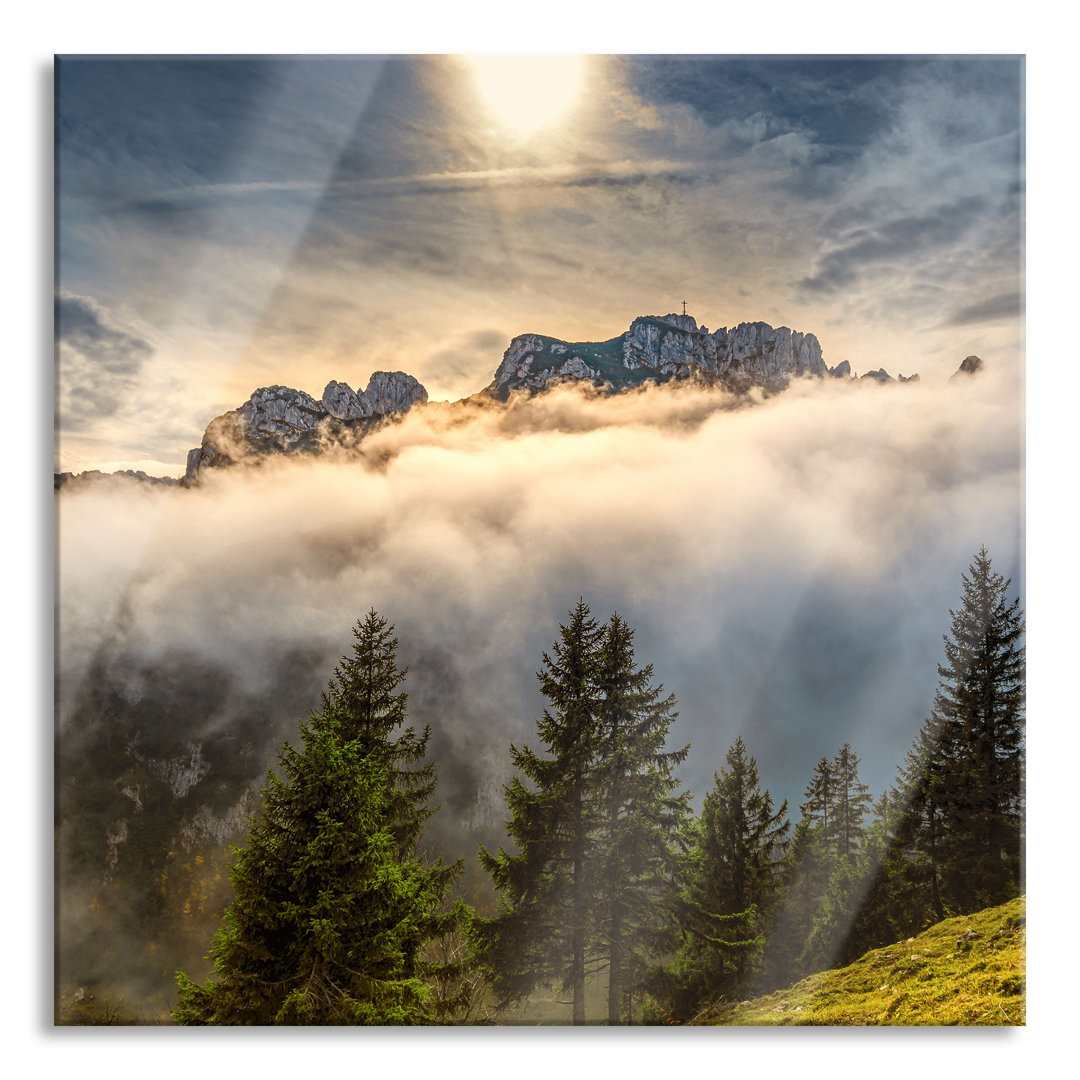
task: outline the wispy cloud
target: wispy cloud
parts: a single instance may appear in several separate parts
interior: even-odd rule
[[[58,394],[57,407],[58,424],[62,429],[81,431],[115,414],[135,386],[144,367],[154,356],[154,347],[132,328],[122,325],[101,305],[92,298],[61,292],[55,301]]]
[[[955,311],[945,325],[962,326],[1009,319],[1014,320],[1023,313],[1023,298],[1018,292],[1006,292],[965,306]]]
[[[811,274],[800,282],[802,287],[812,293],[829,294],[854,283],[869,269],[883,264],[897,267],[909,263],[913,257],[932,258],[937,250],[951,247],[982,219],[987,208],[985,200],[978,196],[961,198],[952,204],[935,208],[932,212],[883,222],[876,226],[854,230],[851,236],[837,247],[823,254],[816,262]]]
[[[140,201],[149,206],[219,198],[238,198],[298,192],[309,194],[316,193],[329,199],[346,196],[455,193],[505,187],[583,187],[607,184],[626,185],[657,178],[707,177],[717,170],[704,163],[669,160],[622,160],[624,161],[511,166],[487,169],[451,171],[350,180],[306,181],[256,181],[194,185],[161,191]],[[117,201],[116,208],[129,204]]]

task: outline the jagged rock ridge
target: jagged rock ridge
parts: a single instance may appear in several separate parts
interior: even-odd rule
[[[319,401],[302,391],[278,385],[257,389],[242,406],[212,420],[206,429],[201,445],[188,453],[185,482],[195,481],[203,469],[229,464],[252,455],[274,451],[288,452],[316,448],[320,434],[332,440],[344,431],[356,430],[360,435],[371,425],[363,422],[408,411],[413,405],[428,401],[427,391],[414,377],[406,373],[377,371],[372,374],[367,389],[357,394],[348,384],[333,380],[328,383]]]
[[[723,327],[711,333],[690,315],[671,314],[635,318],[628,331],[608,341],[595,343],[572,343],[537,334],[525,334],[513,339],[487,391],[504,400],[514,390],[538,391],[565,381],[591,380],[595,385],[617,391],[646,381],[663,382],[694,378],[742,389],[758,386],[770,390],[782,390],[792,378],[830,373],[822,357],[821,346],[814,334],[795,332],[787,327],[774,328],[764,322],[742,323],[731,329]]]
[[[516,336],[509,344],[491,382],[480,395],[505,401],[513,392],[535,393],[565,382],[587,382],[604,391],[616,392],[648,382],[696,380],[743,392],[756,386],[772,393],[784,389],[792,379],[807,376],[888,383],[918,381],[918,375],[892,377],[882,368],[856,376],[847,360],[828,368],[816,335],[752,321],[711,332],[689,315],[670,314],[635,318],[625,333],[603,342],[571,342],[533,333]],[[126,471],[114,474],[54,474],[55,489],[96,478],[191,486],[203,470],[274,452],[317,451],[331,444],[357,441],[386,417],[401,415],[428,400],[427,390],[408,373],[375,371],[362,393],[335,379],[328,383],[318,401],[304,392],[280,385],[258,388],[243,405],[210,421],[200,445],[188,452],[185,476],[180,480]],[[984,365],[978,356],[968,356],[953,377],[977,373]]]
[[[847,359],[832,368],[826,366],[817,336],[759,322],[743,323],[711,332],[688,314],[636,317],[628,331],[608,341],[573,343],[539,334],[523,334],[512,340],[486,393],[504,401],[514,391],[536,392],[569,381],[588,381],[600,389],[616,392],[646,381],[663,382],[692,379],[744,391],[756,386],[775,393],[785,388],[791,379],[806,376],[854,378]],[[883,368],[865,373],[861,378],[883,383],[895,381]],[[898,382],[914,382],[920,377],[900,375]]]
[[[183,481],[174,477],[167,477],[152,476],[140,470],[125,469],[105,474],[99,470],[90,470],[79,473],[63,472],[54,474],[54,491],[58,491],[70,485],[73,490],[92,486],[97,487],[113,486],[127,482],[155,486],[168,486],[181,485]]]

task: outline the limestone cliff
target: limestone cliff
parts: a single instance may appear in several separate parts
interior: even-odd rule
[[[257,389],[243,405],[212,420],[204,433],[201,445],[188,452],[185,482],[197,481],[201,470],[234,463],[264,453],[318,449],[323,441],[332,442],[346,433],[361,434],[379,418],[408,411],[414,404],[427,402],[427,391],[414,377],[403,372],[376,372],[371,375],[367,389],[357,394],[348,384],[331,380],[319,401],[302,391],[279,385]]]
[[[770,390],[782,390],[793,377],[828,374],[817,337],[784,327],[774,328],[763,322],[742,323],[731,329],[721,328],[711,333],[690,315],[669,314],[636,318],[626,332],[605,342],[573,343],[537,334],[524,334],[512,340],[487,391],[502,399],[515,390],[538,391],[562,382],[588,380],[600,387],[616,391],[648,381],[661,382],[690,379],[721,383],[737,390],[758,386]]]

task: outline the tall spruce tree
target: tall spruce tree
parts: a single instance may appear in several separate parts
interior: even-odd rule
[[[1025,683],[1024,624],[1018,598],[1008,602],[1010,582],[994,572],[984,546],[963,578],[963,601],[960,610],[952,613],[951,635],[945,637],[945,663],[939,666],[940,683],[933,710],[942,723],[942,742],[950,747],[950,772],[943,796],[947,829],[945,890],[962,913],[998,903],[1017,895],[1020,889],[1024,808]]]
[[[950,612],[951,632],[944,637],[945,661],[938,666],[939,684],[931,713],[918,736],[900,783],[912,807],[905,832],[927,865],[934,904],[941,912],[965,913],[1002,902],[1021,890],[1024,807],[1025,686],[1024,621],[1018,598],[1008,601],[1011,583],[993,570],[988,552],[982,547],[962,579],[963,591],[961,608]]]
[[[843,966],[857,959],[869,950],[910,936],[923,925],[910,898],[910,881],[897,839],[902,810],[895,793],[886,790],[874,806],[874,819],[864,833],[858,856],[860,903],[839,952],[837,963]]]
[[[808,920],[807,933],[824,898],[835,863],[836,845],[834,783],[834,762],[826,757],[821,757],[815,767],[804,794],[805,802],[800,805],[801,818],[797,826],[792,851],[789,892],[801,897],[799,905],[804,918]]]
[[[825,876],[831,872],[836,845],[834,761],[822,756],[816,765],[810,781],[804,793],[805,802],[800,808],[804,820],[817,839]]]
[[[853,865],[860,848],[862,837],[865,830],[863,820],[872,807],[873,800],[867,785],[860,782],[858,775],[859,757],[849,744],[845,742],[834,758],[831,769],[833,810],[832,815],[832,830],[838,859]]]
[[[939,665],[939,687],[929,716],[924,720],[900,768],[890,799],[885,849],[874,872],[846,955],[890,942],[947,917],[999,903],[1021,891],[1024,799],[1024,688],[1023,616],[1018,599],[1007,600],[1011,583],[993,571],[985,546],[963,576],[962,607],[951,613],[951,633],[945,636],[945,662]]]
[[[301,750],[286,743],[279,754],[281,777],[269,771],[259,816],[252,821],[246,848],[237,852],[232,878],[235,895],[211,948],[215,977],[200,985],[178,972],[179,1001],[173,1015],[182,1024],[402,1024],[435,1022],[438,1015],[427,948],[436,937],[466,923],[464,906],[448,904],[445,897],[461,866],[425,865],[412,854],[423,820],[434,811],[425,805],[435,783],[432,767],[410,768],[425,755],[427,738],[408,729],[392,738],[406,717],[405,694],[395,692],[405,673],[396,669],[396,642],[386,621],[372,611],[355,632],[354,657],[337,668],[320,710],[300,726]]]
[[[714,775],[714,786],[705,798],[696,833],[697,841],[680,915],[684,927],[678,964],[670,970],[679,989],[671,1001],[678,1011],[740,993],[752,971],[764,945],[764,932],[779,894],[790,828],[786,801],[775,810],[770,792],[761,790],[757,764],[740,736],[726,754],[726,767]]]
[[[782,886],[776,906],[767,927],[764,954],[759,964],[762,985],[773,987],[789,985],[806,973],[804,958],[805,949],[827,887],[821,826],[815,824],[804,803],[801,816],[795,824],[782,871]]]
[[[597,717],[597,679],[602,630],[582,598],[575,607],[537,675],[541,690],[549,704],[535,728],[547,751],[544,757],[526,746],[509,748],[516,774],[505,789],[509,815],[506,831],[518,850],[490,853],[481,846],[479,856],[501,896],[498,914],[483,926],[482,934],[494,989],[500,1006],[520,1001],[539,985],[555,985],[573,994],[573,1024],[585,1024],[586,955],[595,927],[594,883],[590,879],[596,834],[603,809],[593,774],[600,740]]]
[[[933,921],[942,921],[947,915],[941,886],[946,858],[945,845],[945,786],[950,770],[947,764],[949,749],[942,740],[943,725],[939,717],[931,715],[924,721],[900,767],[894,791],[894,800],[902,809],[891,848],[902,869],[902,879],[907,885],[905,901],[920,925],[923,912],[928,912]]]
[[[643,958],[663,930],[662,911],[675,886],[676,851],[688,810],[689,792],[681,792],[672,769],[686,759],[689,747],[666,751],[666,738],[676,716],[674,695],[663,696],[663,687],[653,683],[653,666],[636,667],[633,642],[634,632],[616,612],[604,629],[597,667],[598,752],[596,774],[600,804],[595,866],[598,907],[599,950],[608,967],[608,1024],[620,1024],[622,1005],[633,983],[623,977],[629,972],[644,970]]]
[[[385,765],[391,775],[393,800],[392,825],[400,853],[411,852],[422,835],[424,823],[436,810],[427,805],[434,792],[436,780],[435,762],[424,763],[430,734],[428,725],[419,734],[411,727],[403,727],[407,713],[407,694],[400,689],[409,671],[397,666],[398,641],[389,622],[372,609],[352,630],[354,641],[350,655],[342,656],[322,697],[322,717],[337,724],[341,738],[356,741],[361,752]]]
[[[814,904],[813,922],[800,960],[803,970],[817,970],[835,964],[856,920],[858,907],[865,885],[866,864],[861,861],[865,831],[863,820],[872,803],[868,787],[858,779],[859,758],[849,743],[845,743],[830,762],[820,761],[807,793],[809,800],[808,807],[821,815],[820,843],[824,853],[822,889]]]
[[[617,614],[601,627],[580,599],[537,676],[549,706],[536,726],[546,753],[511,746],[511,758],[517,772],[505,789],[510,816],[506,827],[516,852],[480,850],[480,859],[501,895],[498,914],[482,926],[487,962],[500,1006],[521,1000],[538,985],[555,986],[572,994],[574,1024],[585,1024],[585,975],[606,966],[608,973],[608,1022],[620,1024],[626,997],[640,981],[645,956],[661,934],[665,899],[674,887],[676,859],[689,797],[672,774],[690,748],[668,751],[664,747],[677,702],[653,681],[653,668],[636,666],[632,628]]]
[[[858,780],[858,755],[846,742],[832,759],[823,756],[816,765],[806,790],[787,865],[783,902],[770,926],[766,962],[771,982],[779,984],[830,965],[842,947],[854,918],[864,872],[859,860],[865,828],[862,823],[871,800],[867,787]]]
[[[706,797],[703,814],[706,859],[715,869],[715,896],[719,911],[737,912],[754,905],[757,927],[763,926],[776,901],[790,829],[786,800],[774,811],[771,793],[761,790],[756,760],[750,756],[740,735],[728,751],[725,768],[716,774],[713,792]],[[745,971],[740,966],[739,983]]]

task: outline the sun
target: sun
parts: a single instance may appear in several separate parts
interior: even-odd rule
[[[580,89],[585,58],[579,55],[551,54],[505,55],[481,54],[464,57],[472,71],[476,85],[486,105],[500,124],[521,134],[531,134],[560,117],[572,104]]]

